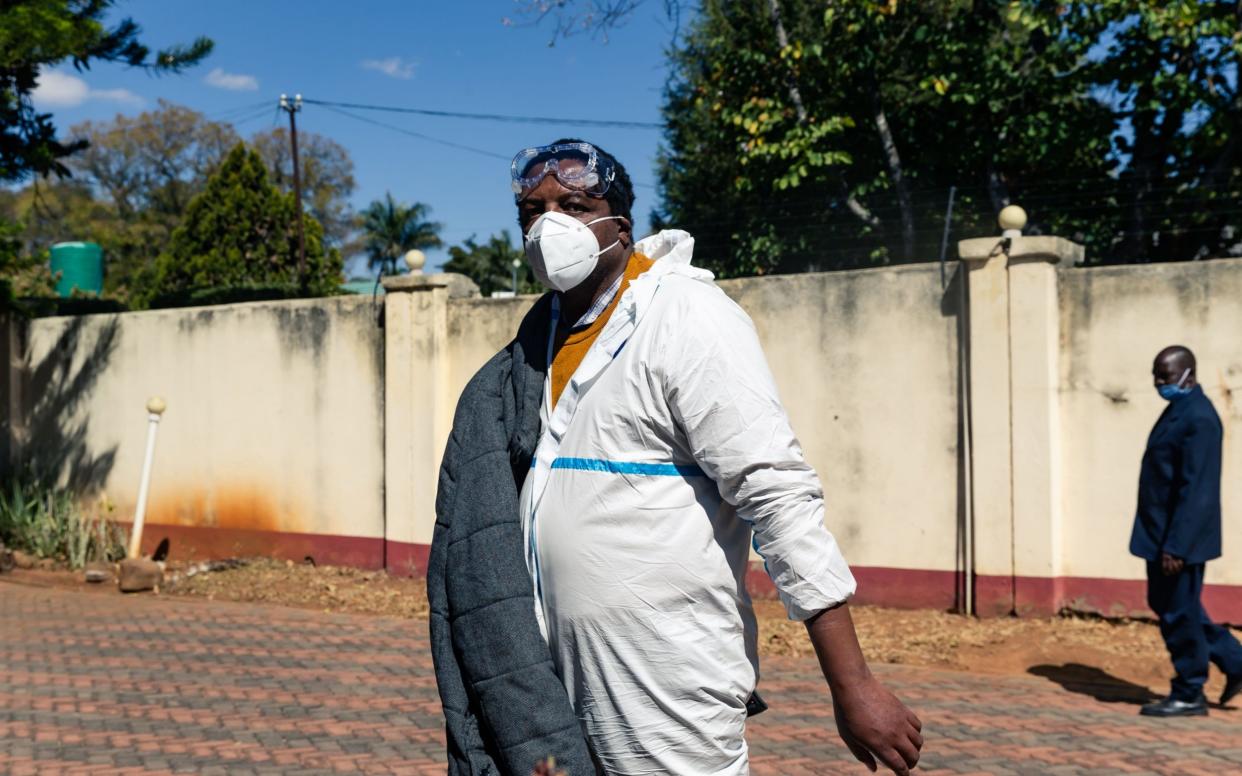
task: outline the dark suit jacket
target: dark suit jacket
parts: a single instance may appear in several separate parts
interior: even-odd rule
[[[1156,423],[1149,437],[1140,475],[1137,510],[1130,546],[1130,553],[1150,561],[1158,561],[1163,551],[1192,564],[1205,562],[1221,555],[1221,515],[1220,494],[1222,427],[1220,419],[1201,387],[1196,386],[1189,395],[1171,401]]]

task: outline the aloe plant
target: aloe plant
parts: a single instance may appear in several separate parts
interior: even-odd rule
[[[124,556],[126,544],[126,531],[110,519],[111,508],[104,499],[94,516],[85,515],[73,493],[38,480],[14,478],[0,492],[0,538],[6,545],[40,558],[65,561],[73,568],[80,568],[92,560],[114,561]]]

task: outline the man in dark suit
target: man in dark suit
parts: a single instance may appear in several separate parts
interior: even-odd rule
[[[1156,389],[1169,403],[1150,434],[1141,469],[1137,510],[1130,546],[1131,553],[1147,560],[1148,602],[1159,618],[1160,628],[1176,672],[1169,697],[1142,707],[1143,716],[1200,716],[1208,714],[1203,690],[1210,661],[1226,674],[1226,685],[1219,702],[1223,705],[1242,691],[1242,646],[1226,628],[1212,623],[1200,602],[1206,562],[1221,556],[1221,517],[1220,494],[1222,427],[1220,419],[1196,379],[1194,354],[1183,346],[1171,346],[1158,353],[1152,369]]]

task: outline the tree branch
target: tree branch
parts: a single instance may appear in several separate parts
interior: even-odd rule
[[[883,149],[886,164],[897,195],[902,224],[903,252],[905,260],[913,260],[915,225],[912,200],[908,182],[905,177],[900,155],[891,128],[888,123],[878,85],[872,76],[870,88],[873,105],[873,121]]]

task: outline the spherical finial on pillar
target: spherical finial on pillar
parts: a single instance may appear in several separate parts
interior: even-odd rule
[[[423,268],[425,266],[426,258],[424,253],[417,249],[412,249],[404,255],[404,260],[411,274],[422,274]]]
[[[166,401],[162,398],[157,396],[149,399],[146,406],[147,411],[153,415],[162,415],[166,409]]]
[[[1002,235],[1009,238],[1021,236],[1023,228],[1027,225],[1027,215],[1024,209],[1017,205],[1010,205],[1002,209],[998,217],[998,223],[1002,230]]]

